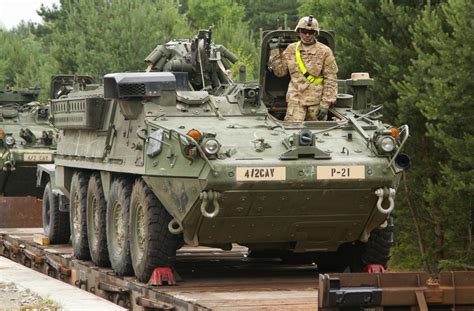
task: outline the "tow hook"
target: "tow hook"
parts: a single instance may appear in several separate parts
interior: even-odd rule
[[[388,214],[392,212],[394,208],[394,199],[396,192],[396,190],[392,188],[380,188],[375,191],[375,195],[378,197],[377,204],[377,209],[383,214]],[[385,197],[388,197],[389,205],[390,206],[386,209],[382,208],[382,203]]]
[[[219,214],[220,208],[218,201],[219,198],[221,194],[219,192],[215,192],[211,190],[207,191],[204,191],[200,193],[200,198],[202,201],[201,208],[201,212],[204,217],[209,218],[213,218],[217,216]],[[213,205],[213,210],[210,212],[207,211],[208,204],[212,201]]]
[[[183,228],[181,222],[180,222],[175,218],[174,218],[169,222],[168,227],[169,231],[173,234],[180,234],[183,232]]]
[[[7,171],[15,171],[16,169],[15,165],[14,165],[13,161],[6,161],[4,162],[3,171],[9,172]]]

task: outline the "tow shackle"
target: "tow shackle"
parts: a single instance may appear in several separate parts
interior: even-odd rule
[[[201,207],[201,212],[204,217],[208,218],[212,218],[216,217],[219,213],[220,211],[220,207],[218,201],[220,197],[220,193],[210,190],[208,192],[204,191],[200,193],[200,199],[202,200]],[[208,204],[212,201],[213,208],[214,209],[209,212],[208,213],[207,207],[211,204]]]
[[[396,190],[392,188],[388,188],[384,187],[386,188],[380,188],[375,191],[375,195],[378,197],[377,204],[377,209],[383,214],[388,214],[392,212],[395,206],[394,199],[396,192]],[[390,206],[386,209],[382,207],[382,203],[385,197],[388,197],[389,205]]]

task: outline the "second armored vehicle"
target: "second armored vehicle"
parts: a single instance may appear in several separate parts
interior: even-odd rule
[[[41,197],[44,189],[36,187],[36,167],[38,163],[52,163],[56,144],[55,133],[49,123],[49,106],[36,101],[40,91],[39,87],[17,90],[8,87],[0,92],[0,170],[0,195],[9,196],[24,196],[29,195]]]
[[[111,265],[117,274],[134,274],[141,281],[147,281],[155,267],[173,265],[176,251],[183,243],[231,249],[233,242],[247,246],[253,256],[277,256],[289,261],[307,253],[323,268],[360,270],[367,264],[386,265],[390,254],[393,224],[391,214],[400,173],[408,165],[408,158],[399,153],[409,134],[407,125],[396,128],[379,121],[379,107],[368,106],[366,92],[373,80],[363,74],[341,82],[337,104],[330,111],[330,122],[284,122],[280,120],[286,109],[285,96],[289,80],[276,78],[266,67],[270,39],[285,45],[298,39],[296,33],[289,31],[269,32],[263,39],[260,79],[259,83],[234,82],[228,70],[237,57],[222,46],[212,44],[210,31],[201,31],[192,40],[177,40],[159,46],[147,57],[148,71],[139,73],[114,73],[105,76],[103,86],[77,82],[60,96],[52,92],[51,111],[54,123],[61,132],[55,163],[55,187],[68,198],[71,236],[75,256],[80,259],[90,259],[99,266]],[[69,239],[63,214],[61,223],[48,222],[46,233],[65,242]],[[321,30],[320,40],[334,48],[333,35]],[[58,201],[51,201],[50,210],[58,211]]]

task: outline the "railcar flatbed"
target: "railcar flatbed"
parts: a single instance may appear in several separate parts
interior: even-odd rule
[[[23,229],[0,229],[0,251],[2,255],[44,273],[62,280],[133,310],[152,309],[175,310],[228,310],[317,310],[318,274],[315,266],[283,265],[275,260],[251,259],[247,258],[247,248],[236,246],[230,251],[202,247],[196,248],[186,246],[179,250],[177,256],[176,274],[179,278],[176,286],[152,286],[138,282],[134,277],[117,277],[111,269],[94,267],[91,262],[77,260],[72,257],[72,249],[70,245],[50,245],[42,246],[33,242],[33,235],[41,233],[42,229],[21,228]]]

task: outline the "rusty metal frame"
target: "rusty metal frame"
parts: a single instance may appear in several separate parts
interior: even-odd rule
[[[379,310],[397,308],[397,310],[416,310],[427,311],[433,308],[437,310],[474,310],[474,272],[462,271],[442,272],[434,276],[422,272],[416,273],[381,273],[371,274],[363,273],[341,274],[323,274],[319,276],[319,297],[318,310],[341,310],[345,308],[368,308]]]
[[[17,237],[6,234],[0,234],[0,255],[22,264],[34,270],[61,280],[67,283],[92,293],[100,297],[111,301],[121,306],[129,309],[166,310],[208,310],[207,308],[195,303],[191,301],[186,301],[159,291],[152,286],[142,283],[140,283],[132,278],[124,278],[113,275],[112,270],[107,268],[101,268],[91,265],[91,262],[86,262],[62,257],[60,253],[56,254],[47,250],[47,247],[37,246],[30,243],[26,243]]]

